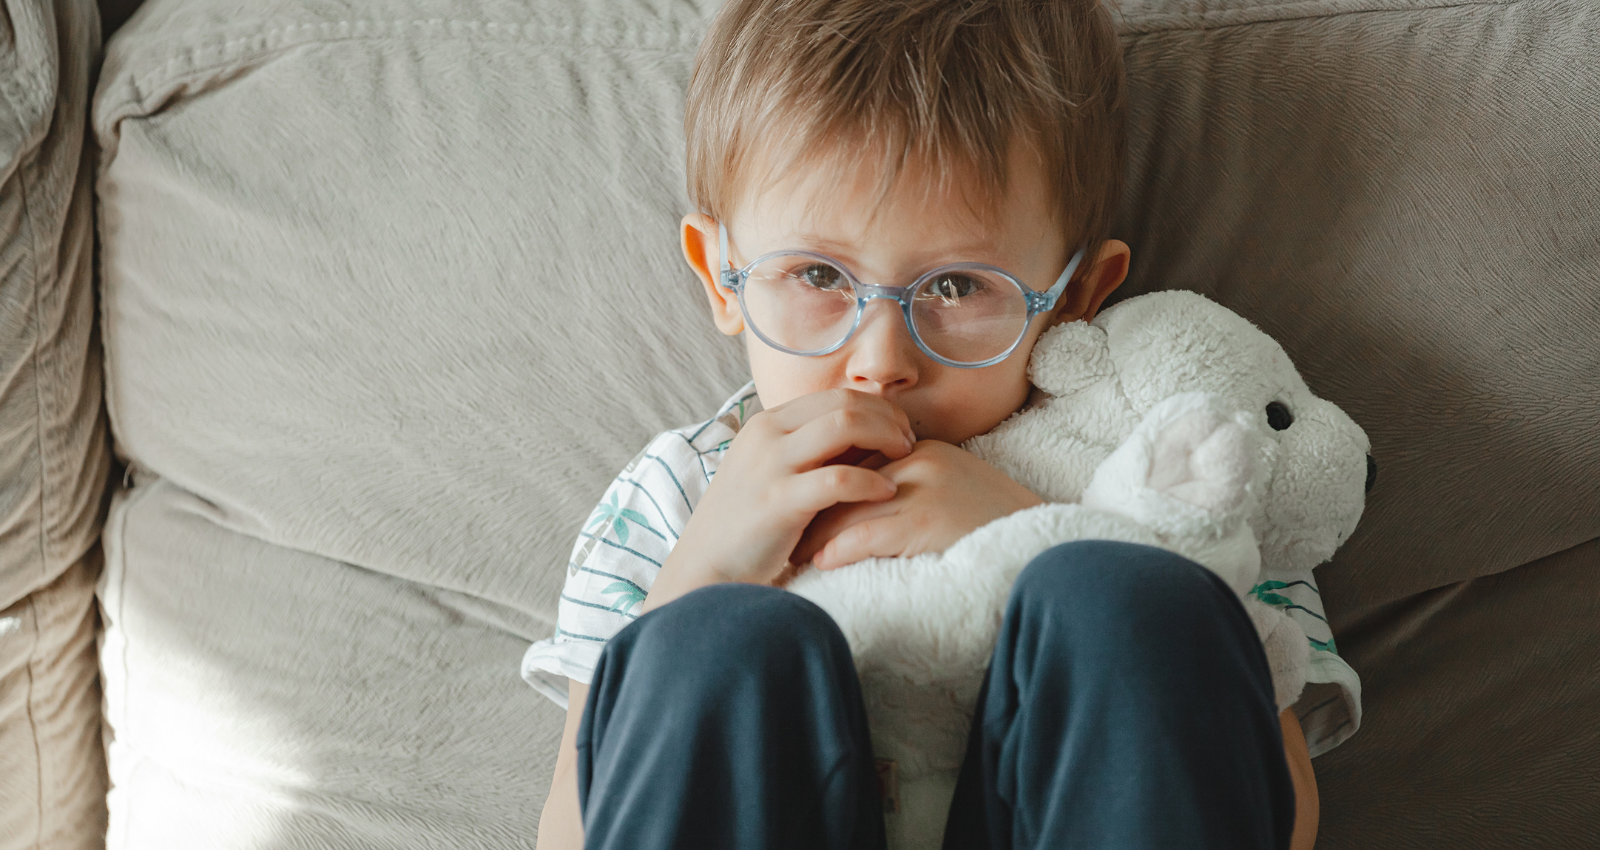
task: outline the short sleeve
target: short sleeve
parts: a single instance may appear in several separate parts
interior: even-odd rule
[[[559,599],[556,632],[551,638],[534,643],[524,655],[521,676],[538,691],[565,707],[568,680],[589,683],[605,642],[639,616],[639,610],[663,562],[677,540],[711,476],[704,452],[681,431],[668,431],[656,437],[616,476],[584,523],[569,558],[566,579]]]
[[[1361,683],[1355,671],[1340,657],[1324,611],[1320,592],[1311,570],[1288,571],[1263,569],[1259,582],[1250,592],[1256,598],[1283,611],[1304,631],[1310,647],[1305,687],[1293,708],[1305,733],[1310,755],[1314,757],[1330,750],[1347,740],[1359,727],[1361,719]]]

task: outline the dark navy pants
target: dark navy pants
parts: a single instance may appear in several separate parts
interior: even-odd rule
[[[1236,595],[1209,570],[1163,549],[1108,541],[1080,541],[1055,547],[1034,559],[1015,583],[980,696],[945,836],[945,850],[1033,848],[1220,848],[1246,850],[1288,848],[1294,817],[1294,800],[1267,664],[1256,633]],[[776,588],[731,584],[702,588],[641,617],[610,640],[599,662],[578,732],[578,783],[587,848],[730,850],[882,848],[884,832],[864,706],[847,644],[828,614],[810,602]]]

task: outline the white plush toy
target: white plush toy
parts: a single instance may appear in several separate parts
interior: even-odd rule
[[[899,559],[872,559],[829,572],[807,570],[788,587],[819,604],[837,621],[851,646],[863,688],[876,756],[897,763],[900,810],[887,820],[891,845],[902,850],[939,847],[977,696],[1012,583],[1030,559],[1055,544],[1080,539],[1110,539],[1149,544],[1178,552],[1213,570],[1242,596],[1268,653],[1279,709],[1294,703],[1306,681],[1308,642],[1299,624],[1249,593],[1265,575],[1307,574],[1351,534],[1363,509],[1370,443],[1360,428],[1336,406],[1312,394],[1279,345],[1243,318],[1197,294],[1172,290],[1135,297],[1105,310],[1092,323],[1064,323],[1041,336],[1029,365],[1036,392],[1027,407],[990,432],[964,445],[1048,502],[979,527],[944,552]]]

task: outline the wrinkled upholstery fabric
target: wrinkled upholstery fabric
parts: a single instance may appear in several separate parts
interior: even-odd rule
[[[3,0],[0,4],[0,850],[99,847],[105,818],[105,776],[94,641],[93,585],[99,562],[93,548],[102,522],[110,459],[101,394],[101,354],[96,334],[92,280],[92,152],[85,135],[89,94],[100,45],[97,12],[89,0]]]
[[[164,480],[143,477],[120,498],[105,533],[107,560],[100,595],[109,624],[103,656],[113,782],[108,846],[150,848],[418,848],[531,846],[564,715],[515,676],[520,656],[542,624],[515,608],[268,544],[220,526],[216,507]]]
[[[689,421],[745,381],[740,350],[711,329],[679,258],[675,227],[683,209],[680,103],[705,10],[598,3],[225,4],[148,2],[110,43],[94,116],[104,151],[99,185],[109,413],[137,483],[108,521],[104,664],[111,745],[111,848],[529,847],[548,785],[561,718],[517,673],[521,650],[549,633],[573,531],[607,480],[662,423]]]
[[[1346,410],[1371,436],[1379,476],[1356,534],[1319,574],[1335,622],[1412,593],[1507,569],[1600,536],[1600,344],[1600,50],[1600,5],[1569,0],[1490,2],[1211,2],[1150,0],[1126,7],[1133,163],[1120,235],[1134,246],[1133,271],[1117,297],[1174,285],[1203,291],[1255,322],[1282,343],[1316,392]]]
[[[570,537],[606,482],[653,432],[690,421],[745,380],[740,349],[713,330],[675,243],[684,200],[680,110],[691,57],[713,2],[426,0],[395,2],[149,0],[110,44],[96,100],[108,410],[136,477],[111,514],[103,589],[113,848],[527,846],[545,790],[560,722],[517,678],[514,645],[549,634]],[[1324,847],[1423,846],[1445,832],[1496,847],[1490,834],[1440,828],[1455,802],[1414,790],[1450,775],[1458,788],[1497,789],[1504,764],[1596,764],[1600,742],[1567,734],[1600,689],[1582,632],[1536,633],[1572,661],[1572,699],[1523,706],[1523,736],[1499,736],[1455,671],[1496,636],[1471,632],[1483,594],[1447,595],[1433,620],[1393,612],[1468,580],[1519,586],[1521,570],[1480,579],[1600,537],[1600,446],[1591,438],[1599,407],[1593,197],[1600,193],[1598,13],[1581,0],[1463,3],[1127,1],[1122,8],[1132,99],[1130,191],[1118,234],[1136,250],[1124,296],[1167,286],[1205,291],[1280,339],[1315,391],[1346,409],[1372,436],[1379,479],[1358,532],[1320,575],[1339,642],[1363,675],[1385,682],[1415,624],[1463,623],[1440,665],[1407,664],[1407,687],[1368,688],[1364,731],[1323,760]],[[1419,694],[1455,727],[1434,733],[1477,743],[1475,761],[1428,760],[1428,740],[1407,743],[1404,776],[1386,758]],[[1592,812],[1571,808],[1505,814],[1495,826],[1561,837],[1600,831]],[[1412,800],[1434,806],[1437,818],[1405,822]],[[1542,614],[1529,595],[1510,595],[1529,623]],[[1581,771],[1561,779],[1600,794],[1600,780]],[[1370,816],[1378,798],[1397,815]]]
[[[101,399],[100,348],[96,333],[92,281],[92,147],[85,146],[85,119],[93,64],[99,55],[98,22],[92,3],[6,2],[0,30],[0,608],[55,580],[90,549],[99,531],[110,458]]]
[[[104,846],[107,780],[101,733],[101,693],[96,661],[95,579],[99,570],[98,549],[53,580],[0,612],[0,848],[10,850],[90,850]]]
[[[1592,637],[1600,612],[1600,595],[1593,591],[1600,569],[1600,539],[1515,569],[1426,591],[1375,609],[1345,624],[1339,642],[1351,664],[1363,672],[1363,699],[1369,710],[1361,731],[1351,741],[1313,762],[1322,795],[1322,820],[1317,848],[1592,848],[1600,831],[1594,801],[1600,798],[1600,687],[1596,681],[1600,652]]]

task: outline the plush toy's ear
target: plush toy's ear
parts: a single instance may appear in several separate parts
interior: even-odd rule
[[[1046,406],[1052,408],[1049,418],[1061,429],[1087,444],[1101,446],[1106,454],[1132,432],[1140,417],[1125,392],[1124,377],[1113,356],[1109,335],[1101,320],[1121,309],[1120,304],[1107,309],[1092,323],[1076,321],[1059,325],[1044,334],[1034,348],[1030,363],[1030,377],[1035,387],[1051,397]]]
[[[1115,380],[1115,370],[1109,354],[1106,331],[1079,319],[1061,324],[1046,331],[1037,342],[1030,357],[1029,376],[1034,386],[1057,398],[1067,398],[1082,392],[1097,382]]]
[[[1128,404],[1109,354],[1106,332],[1081,320],[1053,326],[1039,338],[1030,356],[1029,375],[1037,391],[1027,406],[987,434],[975,436],[964,447],[1048,501],[1076,502],[1100,461],[1137,425],[1137,417]]]

